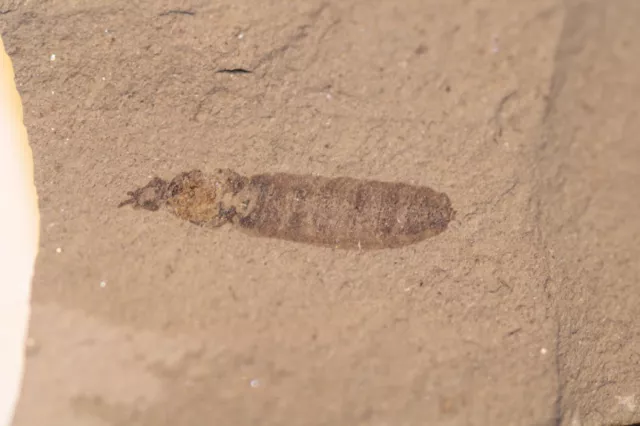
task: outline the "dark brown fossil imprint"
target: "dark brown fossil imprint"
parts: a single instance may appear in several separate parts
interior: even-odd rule
[[[177,217],[205,227],[218,227],[228,222],[252,235],[347,249],[374,249],[398,247],[415,243],[443,232],[455,215],[448,196],[423,186],[358,179],[346,177],[330,178],[308,175],[278,174],[263,174],[246,177],[228,169],[218,169],[209,174],[197,170],[181,173],[169,182],[156,177],[145,186],[128,193],[131,198],[119,204],[154,211],[165,208]]]

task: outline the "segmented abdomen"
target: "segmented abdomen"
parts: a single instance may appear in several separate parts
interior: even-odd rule
[[[447,195],[428,188],[400,183],[361,180],[352,178],[328,178],[315,176],[284,174],[264,174],[251,177],[248,183],[256,193],[255,206],[248,215],[238,219],[238,225],[248,231],[261,236],[345,248],[387,248],[414,243],[444,231],[455,214]]]

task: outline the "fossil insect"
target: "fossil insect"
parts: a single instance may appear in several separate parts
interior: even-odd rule
[[[415,243],[443,232],[455,215],[448,196],[423,186],[340,177],[336,178],[278,173],[243,176],[229,169],[217,169],[212,174],[197,170],[181,173],[169,182],[156,177],[145,186],[127,193],[131,197],[118,206],[128,205],[152,211],[156,211],[164,208],[179,218],[201,226],[216,228],[228,222],[252,235],[347,249],[370,249],[393,248]]]

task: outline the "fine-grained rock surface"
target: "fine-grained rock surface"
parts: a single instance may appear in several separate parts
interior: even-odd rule
[[[184,1],[10,0],[0,4],[0,33],[14,65],[35,160],[42,224],[41,247],[36,269],[26,375],[14,426],[199,425],[622,425],[640,421],[640,196],[640,4],[636,1],[381,0],[375,1],[256,0]],[[345,251],[275,239],[256,239],[228,227],[211,230],[150,212],[116,208],[128,191],[144,185],[154,176],[171,177],[185,170],[229,168],[243,175],[283,173],[403,182],[446,192],[457,214],[442,234],[410,246],[372,251]]]

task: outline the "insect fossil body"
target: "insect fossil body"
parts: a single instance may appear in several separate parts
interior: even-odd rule
[[[180,174],[170,181],[155,178],[145,186],[129,193],[130,197],[119,206],[131,204],[135,207],[153,211],[165,208],[178,217],[201,226],[218,227],[228,222],[253,235],[348,249],[355,248],[367,249],[390,248],[411,244],[443,232],[455,215],[448,196],[426,187],[405,184],[356,179],[347,177],[331,178],[307,175],[280,174],[263,174],[246,177],[228,169],[219,169],[210,174],[195,170]]]

